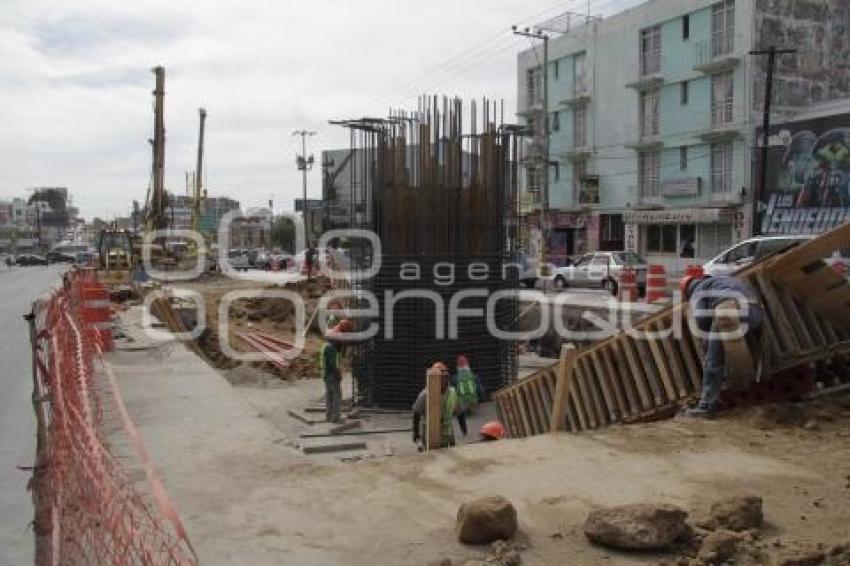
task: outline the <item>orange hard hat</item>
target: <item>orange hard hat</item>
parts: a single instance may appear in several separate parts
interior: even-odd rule
[[[505,438],[506,434],[506,431],[503,425],[498,421],[490,421],[481,426],[480,432],[481,436],[497,440]]]
[[[679,280],[679,288],[683,302],[690,300],[690,295],[693,289],[698,282],[706,277],[703,275],[688,275]]]
[[[343,319],[334,326],[330,331],[337,333],[344,333],[353,331],[354,326],[351,320],[347,319]]]

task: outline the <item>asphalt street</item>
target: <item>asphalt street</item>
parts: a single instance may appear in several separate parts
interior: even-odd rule
[[[15,267],[9,272],[3,264],[0,268],[0,458],[0,566],[32,564],[33,536],[29,524],[32,519],[32,506],[30,496],[26,489],[29,473],[19,470],[16,466],[29,466],[33,464],[35,441],[35,423],[31,400],[32,385],[31,368],[31,351],[28,326],[22,315],[30,310],[33,299],[51,288],[59,285],[61,273],[68,267],[63,265],[23,267]]]

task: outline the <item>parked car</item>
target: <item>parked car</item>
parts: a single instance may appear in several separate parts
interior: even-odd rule
[[[350,265],[349,251],[347,249],[333,248],[316,248],[317,256],[317,268],[322,272],[332,260],[335,271],[343,271],[349,269]],[[294,263],[299,272],[306,273],[305,259],[306,250],[302,250],[294,256]]]
[[[98,261],[98,255],[92,252],[77,252],[75,259],[75,264],[82,266],[96,266]]]
[[[293,257],[291,254],[281,253],[276,254],[270,254],[262,266],[263,269],[268,270],[272,270],[275,266],[281,270],[287,270],[293,264]]]
[[[789,236],[770,236],[754,237],[734,245],[704,264],[703,268],[706,275],[716,276],[723,275],[729,275],[741,269],[774,253],[780,252],[814,238],[810,235],[791,235]]]
[[[242,249],[233,249],[228,252],[228,262],[233,269],[237,271],[246,271],[253,267],[251,262],[250,251]]]
[[[647,268],[646,260],[632,252],[596,252],[583,255],[574,265],[557,268],[554,273],[554,282],[556,287],[562,289],[569,287],[598,288],[604,289],[613,295],[617,294],[620,275],[625,267],[629,267],[635,270],[636,274],[638,292],[642,293],[645,288]]]
[[[22,266],[45,265],[49,265],[47,260],[44,256],[28,253],[24,253],[26,254],[21,254],[16,257],[16,264]]]
[[[70,253],[59,251],[52,251],[48,252],[45,258],[48,263],[75,263],[76,259],[76,255]]]

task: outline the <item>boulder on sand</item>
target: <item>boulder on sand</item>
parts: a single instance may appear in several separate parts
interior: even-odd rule
[[[665,549],[687,532],[686,518],[687,512],[676,506],[664,504],[650,504],[646,503],[625,505],[611,508],[596,509],[589,514],[584,525],[585,536],[592,542],[617,549],[630,550],[642,550]]]
[[[710,510],[710,522],[712,526],[724,528],[735,531],[742,531],[760,527],[763,521],[762,498],[758,496],[746,495],[742,496],[734,496],[722,499],[712,504]]]
[[[495,496],[472,500],[461,505],[458,511],[455,529],[459,542],[473,544],[487,544],[497,540],[510,539],[515,533],[517,529],[517,512],[513,505],[506,498],[499,496]]]

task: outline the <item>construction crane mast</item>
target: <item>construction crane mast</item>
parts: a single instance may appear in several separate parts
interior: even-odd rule
[[[199,232],[199,228],[202,205],[203,200],[206,196],[203,189],[203,160],[205,121],[207,114],[205,108],[199,108],[199,132],[197,152],[197,163],[195,177],[193,199],[192,229],[195,233]]]
[[[165,70],[163,66],[158,66],[153,69],[155,76],[154,105],[153,169],[153,190],[146,216],[146,231],[164,228],[166,198],[164,186],[165,133],[164,122],[164,90]]]

